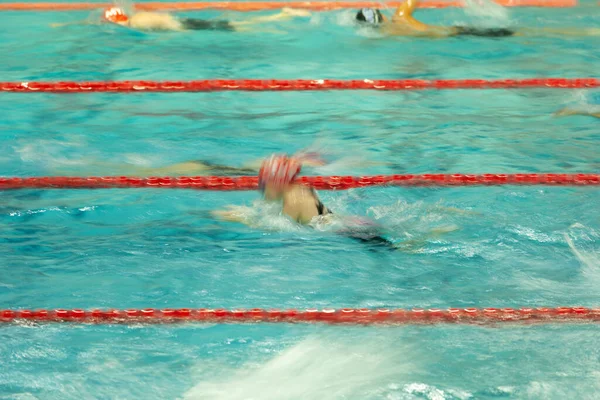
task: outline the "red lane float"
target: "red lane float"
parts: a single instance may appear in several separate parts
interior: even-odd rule
[[[600,322],[600,308],[568,307],[556,308],[450,308],[445,310],[439,309],[354,309],[350,308],[334,309],[279,310],[275,309],[266,310],[257,308],[228,310],[224,309],[131,309],[119,310],[115,309],[103,310],[62,309],[50,310],[0,310],[0,323],[10,323],[30,321],[41,322],[58,322],[101,324],[170,324],[186,322],[211,323],[311,323],[371,325],[378,324],[483,324],[510,323],[568,323],[579,322],[596,323]]]
[[[555,174],[551,173],[537,174],[517,174],[485,174],[479,175],[457,174],[389,175],[355,177],[353,176],[327,176],[301,177],[297,182],[322,190],[343,190],[371,186],[437,186],[520,185],[524,186],[537,185],[562,186],[600,186],[600,174]],[[92,189],[115,188],[154,188],[187,189],[226,191],[256,190],[258,186],[258,178],[254,176],[232,177],[208,176],[184,177],[125,177],[110,176],[106,177],[36,177],[26,178],[10,177],[0,178],[0,190],[17,189]]]
[[[54,82],[0,82],[0,92],[29,93],[89,93],[102,92],[117,93],[124,92],[128,93],[141,92],[202,92],[225,91],[318,91],[341,90],[377,90],[381,91],[465,89],[522,89],[545,88],[571,89],[594,88],[600,87],[600,79],[592,78],[532,78],[530,79],[497,79],[493,80],[477,79],[452,79],[430,80],[409,79],[389,80],[377,80],[365,79],[361,80],[297,79],[292,80],[280,79],[250,79],[228,80],[223,79],[209,80],[179,81],[138,81]]]
[[[356,9],[373,7],[380,8],[396,8],[402,1],[381,2],[371,1],[337,1],[327,2],[323,1],[311,2],[293,1],[287,2],[283,1],[261,2],[229,2],[225,1],[219,2],[155,2],[139,3],[135,5],[135,9],[147,11],[186,11],[210,9],[236,11],[243,12],[280,9],[286,7],[316,11],[328,11],[342,9]],[[0,11],[69,11],[103,9],[112,5],[112,3],[83,3],[43,2],[41,3],[6,3],[0,4]],[[547,7],[560,8],[577,6],[577,0],[493,0],[498,4],[505,7]],[[433,8],[464,7],[464,1],[446,0],[424,0],[417,7],[422,8]]]

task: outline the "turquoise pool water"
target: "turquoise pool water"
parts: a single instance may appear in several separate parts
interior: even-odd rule
[[[257,193],[160,190],[0,191],[0,308],[191,307],[438,307],[597,306],[600,280],[600,229],[598,188],[482,187],[478,188],[376,188],[320,193],[325,204],[340,214],[369,216],[385,226],[391,239],[404,245],[399,251],[381,251],[329,232],[296,227],[260,201]],[[239,167],[273,152],[320,149],[332,163],[310,174],[352,174],[440,172],[597,172],[600,166],[598,121],[588,117],[553,117],[560,107],[598,104],[598,92],[567,90],[472,90],[428,92],[372,92],[28,95],[0,94],[1,175],[14,176],[127,174],[197,159]],[[473,327],[457,326],[399,327],[342,327],[283,325],[136,326],[0,326],[0,399],[466,399],[511,398],[522,399],[595,399],[600,388],[600,359],[598,326]],[[50,23],[86,19],[90,13],[5,13],[0,38],[2,81],[240,78],[495,78],[549,76],[595,76],[600,66],[596,38],[426,39],[381,39],[350,26],[351,13],[339,11],[273,26],[284,33],[142,34],[102,25],[49,28]],[[557,27],[598,27],[600,12],[589,1],[580,8],[563,10],[515,9],[490,14],[498,24]],[[247,206],[254,228],[215,220],[209,212],[231,204]],[[461,10],[428,10],[419,15],[441,25],[485,20]],[[212,11],[188,16],[219,16]]]

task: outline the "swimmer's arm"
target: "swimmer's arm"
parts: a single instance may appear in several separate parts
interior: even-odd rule
[[[425,37],[435,39],[446,38],[455,34],[454,28],[450,27],[431,26],[422,23],[412,18],[410,23],[405,20],[397,21],[384,27],[386,34],[393,36],[402,36]],[[407,25],[409,29],[406,28]]]
[[[51,22],[50,27],[54,28],[58,28],[62,27],[80,25],[92,25],[96,24],[88,20],[84,20],[82,21],[76,21],[64,23],[52,23]]]
[[[277,14],[268,16],[264,16],[252,18],[242,21],[230,21],[230,25],[231,24],[236,27],[241,27],[250,25],[254,25],[262,23],[282,21],[291,19],[295,17],[307,17],[311,15],[311,13],[305,10],[294,9],[288,8],[283,8],[281,12]]]
[[[241,223],[249,226],[253,226],[249,217],[250,213],[250,208],[241,206],[228,206],[226,210],[216,210],[211,212],[212,216],[224,221]]]
[[[245,219],[241,216],[229,210],[216,210],[211,212],[211,214],[215,217],[225,221],[232,222],[236,222],[243,223]]]
[[[211,212],[212,216],[224,221],[239,223],[252,227],[258,226],[249,218],[250,212],[249,213],[250,208],[241,206],[228,206],[226,210],[215,210]],[[296,222],[305,225],[310,223],[313,217],[314,216],[306,216],[294,209],[286,209],[284,206],[283,213]]]
[[[418,4],[418,0],[406,0],[406,1],[399,5],[397,9],[396,9],[394,13],[394,17],[404,18],[405,17],[411,17]]]
[[[397,8],[392,18],[392,22],[387,30],[389,34],[394,35],[405,36],[409,35],[414,36],[423,36],[433,38],[443,38],[453,34],[453,28],[430,25],[424,23],[414,18],[412,14],[418,5],[418,0],[407,0]],[[413,32],[409,34],[405,28],[408,26]],[[399,28],[395,31],[394,26]]]
[[[261,159],[251,161],[245,164],[243,164],[242,169],[250,169],[254,170],[258,172],[262,163],[265,160]],[[324,165],[324,161],[307,159],[302,161],[303,166],[314,167],[319,167]]]
[[[254,170],[258,172],[263,161],[263,159],[258,159],[249,162],[242,165],[242,168],[246,169],[250,169]]]
[[[591,111],[579,110],[567,108],[565,108],[558,111],[553,115],[558,116],[570,116],[574,115],[589,116],[597,118],[600,118],[600,111],[593,112]]]

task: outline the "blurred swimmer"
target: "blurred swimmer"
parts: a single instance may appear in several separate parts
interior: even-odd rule
[[[179,31],[202,30],[227,31],[238,31],[247,30],[250,26],[264,23],[288,20],[297,17],[307,16],[311,14],[302,10],[296,10],[288,8],[284,8],[280,13],[274,15],[251,18],[244,21],[214,20],[210,20],[191,18],[179,18],[167,13],[157,12],[149,12],[143,11],[127,13],[124,8],[113,6],[103,11],[103,20],[118,25],[142,31]],[[68,25],[70,24],[53,24],[54,27]]]
[[[538,29],[520,29],[518,32],[512,29],[504,28],[483,28],[460,26],[439,26],[426,24],[414,18],[413,13],[418,4],[418,0],[407,0],[399,6],[390,20],[382,14],[380,10],[371,8],[364,8],[358,11],[355,17],[359,24],[374,27],[381,28],[382,33],[392,36],[417,36],[437,38],[461,36],[474,36],[496,38],[513,36],[553,34],[562,35],[585,36],[595,36],[600,35],[600,30],[591,28],[586,30],[542,28]]]
[[[138,173],[145,175],[173,176],[178,175],[203,175],[226,176],[237,176],[252,175],[256,174],[258,168],[254,167],[250,164],[246,166],[238,167],[234,167],[225,165],[217,164],[203,160],[194,160],[166,166],[154,168],[138,167]]]
[[[259,188],[267,202],[282,202],[282,213],[297,223],[304,225],[309,225],[316,222],[332,222],[333,212],[323,204],[314,188],[298,183],[297,179],[303,164],[319,166],[324,164],[315,154],[303,154],[290,157],[285,155],[273,155],[263,161],[259,173]],[[338,231],[338,233],[366,242],[374,244],[382,244],[394,247],[393,243],[381,236],[381,230],[379,226],[367,218],[355,217],[335,217],[339,220],[343,220],[344,229]],[[227,221],[238,222],[245,222],[245,217],[233,207],[229,210],[212,212],[216,216]]]
[[[86,175],[90,173],[99,174],[135,175],[142,176],[168,176],[172,177],[183,176],[204,176],[208,175],[219,176],[257,176],[262,163],[263,159],[257,159],[247,162],[240,166],[235,166],[220,164],[205,160],[190,160],[162,166],[147,166],[147,161],[142,159],[135,162],[114,163],[90,159],[76,161],[68,161],[67,165],[77,165],[77,173]],[[315,151],[308,149],[297,152],[295,158],[302,158],[306,166],[322,166],[326,164]],[[343,163],[344,167],[362,167],[382,164],[370,162],[359,158],[347,158],[339,161],[337,167]],[[73,174],[73,171],[65,171],[61,168],[51,171],[56,174]],[[128,157],[135,159],[137,155],[133,154]],[[333,167],[336,163],[328,163]]]
[[[558,116],[575,116],[573,115],[581,116],[589,116],[597,118],[600,118],[600,109],[596,110],[587,110],[579,109],[565,108],[558,111],[553,115]]]
[[[138,165],[130,163],[117,164],[113,163],[86,160],[79,165],[77,173],[87,175],[87,170],[92,169],[94,174],[98,174],[99,169],[101,174],[133,175],[142,176],[168,176],[172,177],[185,176],[256,176],[260,165],[260,161],[246,164],[240,167],[229,166],[220,164],[216,164],[205,160],[194,160],[177,163],[160,167],[154,167]],[[54,171],[54,173],[64,174],[64,170]],[[68,174],[73,175],[73,172],[69,171]]]

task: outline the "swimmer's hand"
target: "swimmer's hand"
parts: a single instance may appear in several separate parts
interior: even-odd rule
[[[577,115],[579,112],[575,110],[568,108],[564,108],[560,110],[559,110],[554,113],[554,116],[564,116]]]
[[[304,166],[313,167],[319,167],[323,166],[327,164],[327,162],[321,158],[319,154],[315,152],[299,152],[293,155],[294,158],[298,158]],[[255,170],[258,172],[264,159],[258,159],[245,164],[244,164],[242,168]]]
[[[230,21],[230,23],[238,29],[248,30],[250,26],[272,22],[286,21],[295,17],[304,17],[312,15],[308,11],[304,10],[299,10],[288,8],[283,8],[282,11],[275,15],[263,16],[247,19],[243,21]],[[256,29],[251,29],[254,31]]]
[[[294,9],[286,7],[282,9],[281,13],[285,15],[296,17],[308,17],[312,15],[309,11],[300,9]]]
[[[80,25],[93,25],[94,23],[88,20],[83,20],[85,21],[78,21],[63,23],[51,23],[49,26],[53,28],[57,28],[69,26]]]
[[[438,239],[442,236],[449,233],[456,231],[461,228],[456,225],[449,225],[447,226],[441,226],[433,229],[424,235],[418,237],[414,237],[400,242],[393,245],[393,247],[397,250],[408,253],[422,253],[429,241]]]

